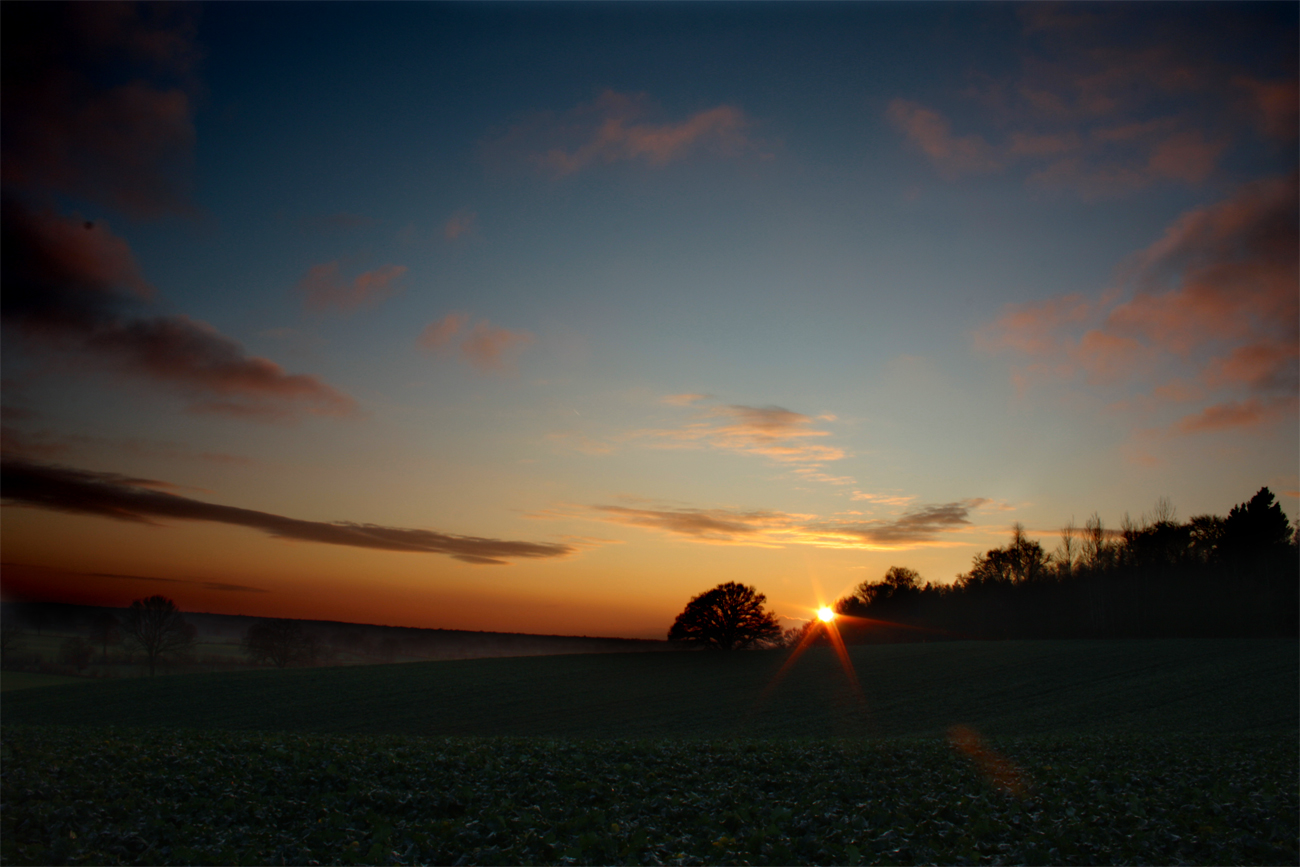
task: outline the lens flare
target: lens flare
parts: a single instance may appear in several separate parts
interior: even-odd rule
[[[819,619],[823,622],[829,623],[835,619],[835,612],[830,607],[822,607],[817,611]]]

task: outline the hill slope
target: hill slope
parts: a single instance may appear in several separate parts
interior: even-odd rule
[[[379,666],[187,675],[20,690],[4,696],[4,723],[71,724],[431,735],[533,735],[571,737],[882,736],[939,735],[960,723],[997,737],[1058,732],[1215,733],[1295,730],[1300,724],[1300,648],[1290,640],[1170,640],[1144,641],[975,642],[858,647],[850,650],[863,692],[857,695],[831,651],[814,647],[777,676],[788,655],[780,652],[733,653],[615,654],[432,662]]]

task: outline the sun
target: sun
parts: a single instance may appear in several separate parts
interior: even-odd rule
[[[820,620],[828,623],[834,620],[836,615],[832,608],[826,607],[821,607],[817,613]]]

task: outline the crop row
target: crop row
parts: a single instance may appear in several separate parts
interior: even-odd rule
[[[516,738],[435,738],[70,728],[5,727],[0,738],[0,856],[5,864],[138,864],[865,863],[1044,864],[1155,863],[1297,863],[1297,746],[1295,736],[1024,738],[985,746],[974,732],[946,741],[712,740],[587,741]]]

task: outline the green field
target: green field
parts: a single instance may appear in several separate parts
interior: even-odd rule
[[[852,690],[833,654],[815,648],[777,679],[784,653],[640,654],[476,660],[346,668],[189,675],[32,688],[5,693],[0,751],[0,858],[4,863],[375,864],[629,863],[1296,864],[1300,834],[1300,648],[1288,641],[976,642],[854,648],[861,693]]]
[[[60,685],[84,684],[90,682],[88,679],[69,676],[34,673],[30,672],[3,672],[0,676],[0,692],[6,692],[14,690]]]
[[[1300,649],[1287,640],[1172,640],[1168,641],[986,642],[897,645],[852,648],[852,658],[863,692],[856,696],[830,649],[813,648],[775,679],[786,655],[780,652],[583,655],[433,662],[321,669],[265,670],[104,681],[10,693],[3,704],[5,723],[44,723],[376,734],[581,737],[852,737],[943,736],[951,725],[968,725],[994,736],[1068,733],[1225,733],[1296,730],[1300,725]]]

